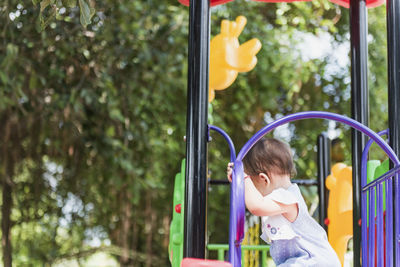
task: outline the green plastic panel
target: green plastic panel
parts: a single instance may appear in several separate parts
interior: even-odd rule
[[[174,189],[172,213],[172,221],[170,227],[170,231],[169,254],[172,267],[180,267],[183,256],[183,246],[184,224],[184,211],[185,189],[185,159],[183,159],[181,165],[181,171],[177,174],[175,178]],[[177,211],[176,208],[180,204],[180,212]]]

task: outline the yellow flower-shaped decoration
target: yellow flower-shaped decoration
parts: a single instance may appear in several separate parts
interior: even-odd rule
[[[210,47],[210,65],[209,88],[209,101],[211,102],[215,96],[215,90],[223,90],[230,86],[235,80],[239,72],[247,72],[253,69],[257,62],[256,54],[258,53],[261,48],[261,43],[258,39],[254,38],[240,45],[238,38],[245,26],[247,21],[244,16],[240,16],[234,21],[223,20],[221,23],[221,33],[216,36],[211,40]]]

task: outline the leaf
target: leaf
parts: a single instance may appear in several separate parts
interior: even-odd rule
[[[18,94],[19,100],[19,101],[26,102],[28,101],[28,97],[27,96],[22,89],[23,88],[17,87],[16,90]]]
[[[42,0],[32,0],[33,5],[35,5],[35,6]]]
[[[6,74],[4,72],[0,71],[0,79],[4,85],[8,84],[9,79],[8,78]]]
[[[64,6],[70,8],[72,8],[76,6],[77,5],[76,2],[78,1],[74,0],[62,0],[63,7]]]
[[[15,58],[18,53],[18,46],[17,46],[13,44],[9,43],[8,45],[7,43],[7,49],[6,47],[7,55],[8,55],[12,57],[13,58]]]
[[[6,69],[10,67],[12,63],[16,61],[19,51],[18,46],[15,45],[11,43],[8,43],[6,49],[6,56],[2,61],[0,65],[1,67]]]
[[[110,117],[113,119],[118,120],[122,122],[124,122],[125,118],[124,117],[119,109],[113,108],[115,109],[112,109],[110,113]]]
[[[36,74],[33,72],[30,77],[29,80],[29,88],[32,89],[36,89],[38,86],[38,80]]]
[[[91,19],[95,12],[94,8],[90,7],[88,3],[84,0],[79,0],[80,12],[80,20],[81,24],[85,27],[91,23]]]
[[[57,12],[57,7],[55,6],[53,6],[50,11],[48,17],[46,17],[42,14],[41,13],[39,17],[40,25],[40,31],[43,31],[50,23],[56,16]]]
[[[42,13],[46,8],[46,7],[50,5],[51,1],[52,0],[44,0],[40,2],[40,13]]]
[[[108,127],[106,131],[106,135],[109,137],[111,137],[115,136],[115,128],[113,126],[109,126],[111,127]]]

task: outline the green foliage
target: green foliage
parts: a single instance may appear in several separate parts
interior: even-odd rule
[[[93,16],[95,12],[94,8],[90,7],[86,0],[79,0],[79,6],[81,11],[80,14],[80,20],[81,24],[85,27],[91,23],[91,19]]]
[[[61,14],[65,13],[65,8],[71,9],[77,7],[77,0],[32,0],[33,6],[40,5],[39,16],[39,31],[43,31],[52,22],[56,19],[62,20],[63,19],[67,19]],[[95,13],[94,2],[91,2],[91,0],[78,0],[79,4],[80,14],[80,22],[82,26],[86,28],[92,21],[91,20]]]
[[[72,8],[76,6],[77,4],[77,0],[62,0],[63,7],[64,6],[70,8]]]

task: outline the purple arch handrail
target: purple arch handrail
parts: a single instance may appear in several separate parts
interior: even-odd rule
[[[236,159],[233,172],[232,183],[231,206],[230,219],[233,223],[230,224],[229,248],[229,260],[233,265],[235,267],[239,267],[241,264],[241,250],[240,245],[244,235],[244,230],[245,208],[244,198],[243,165],[242,161],[244,157],[255,143],[268,133],[279,126],[294,121],[313,118],[320,119],[327,119],[336,121],[348,125],[357,130],[365,134],[375,141],[396,165],[400,164],[399,160],[394,152],[386,142],[376,133],[366,126],[359,122],[345,116],[329,112],[317,111],[309,111],[291,114],[281,118],[267,125],[260,130],[246,143],[240,151]]]
[[[366,223],[361,223],[362,231],[362,262],[368,263],[368,259],[371,263],[372,261],[371,256],[373,257],[371,253],[367,251],[374,248],[368,248],[367,235],[367,205],[362,205],[361,208],[362,209],[361,214],[361,221]],[[367,184],[367,163],[369,151],[371,146],[374,142],[374,140],[370,139],[365,146],[362,153],[361,162],[361,188],[364,189]],[[377,133],[379,136],[388,135],[389,130],[387,129]],[[367,203],[367,194],[363,193],[361,196],[362,200],[362,203]],[[389,247],[387,247],[387,251],[392,251],[392,242],[388,242]],[[387,231],[393,231],[390,227]],[[392,235],[392,233],[389,234]],[[369,255],[369,259],[368,258]]]
[[[209,129],[213,130],[217,132],[222,135],[227,142],[230,150],[230,162],[235,162],[236,158],[236,154],[235,147],[231,139],[227,133],[225,131],[218,127],[213,125],[209,125]],[[235,229],[235,225],[234,225],[237,221],[231,218],[234,218],[234,212],[236,207],[234,203],[235,203],[233,195],[234,193],[234,189],[233,185],[231,185],[230,190],[230,214],[229,229]],[[231,231],[230,234],[232,234]],[[231,237],[230,240],[231,242]]]
[[[218,127],[213,125],[208,125],[210,129],[215,131],[222,135],[227,142],[230,150],[230,161],[233,162],[234,162],[236,158],[236,154],[235,147],[231,139],[227,133],[225,131]]]
[[[370,139],[365,146],[362,153],[361,162],[362,166],[361,171],[361,185],[363,188],[366,184],[367,186],[367,174],[366,169],[368,156],[369,150],[374,141],[373,139]],[[388,135],[389,130],[387,129],[377,133],[378,136]]]

